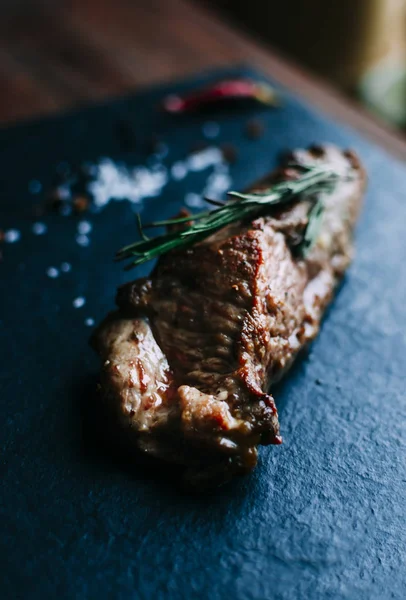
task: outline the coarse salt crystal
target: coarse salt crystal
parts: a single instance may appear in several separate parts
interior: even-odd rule
[[[7,230],[4,234],[4,241],[8,243],[14,243],[20,240],[21,234],[19,230],[13,229],[9,229],[11,230]]]
[[[223,162],[223,156],[221,150],[214,147],[210,147],[200,152],[194,153],[189,156],[187,160],[187,164],[188,168],[192,171],[199,171],[204,170],[209,167],[217,164]]]
[[[190,192],[186,194],[185,199],[185,204],[190,207],[193,208],[198,208],[203,206],[204,204],[203,200],[201,196],[195,193]]]
[[[92,229],[92,225],[90,222],[86,221],[80,221],[78,224],[77,229],[80,235],[81,234],[85,235],[88,234]]]
[[[32,228],[32,232],[36,235],[41,235],[45,234],[47,230],[47,226],[43,223],[39,222],[37,222],[33,224]]]
[[[28,185],[29,192],[32,194],[38,194],[42,189],[42,185],[40,181],[36,180],[31,180]]]
[[[171,175],[174,180],[179,180],[184,179],[184,178],[187,174],[187,168],[185,165],[182,161],[178,161],[173,164],[171,168]]]
[[[66,262],[63,262],[60,267],[61,271],[65,273],[70,272],[72,267],[71,267],[70,263]]]
[[[84,297],[78,297],[73,300],[73,304],[74,308],[80,308],[84,306],[86,301]]]
[[[84,235],[80,235],[76,236],[76,241],[80,246],[85,247],[89,246],[90,242],[90,240],[88,236]]]
[[[61,201],[69,201],[71,197],[71,193],[70,188],[66,185],[60,185],[62,186],[58,186],[56,190],[58,197]]]
[[[213,172],[209,177],[203,192],[203,196],[208,197],[215,198],[222,195],[226,191],[230,190],[232,183],[230,175],[226,172]]]
[[[144,166],[129,169],[122,165],[116,165],[112,160],[105,158],[97,166],[97,174],[95,180],[89,183],[88,190],[93,197],[95,206],[100,208],[108,204],[110,200],[127,200],[133,203],[139,203],[143,198],[150,197],[155,197],[159,195],[166,184],[168,179],[167,170],[163,165],[158,165],[153,169],[149,169]]]
[[[59,275],[59,270],[54,267],[49,267],[46,272],[48,276],[48,277],[53,278],[57,278]]]

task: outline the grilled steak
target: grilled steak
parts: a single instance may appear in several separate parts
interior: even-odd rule
[[[101,383],[104,397],[122,425],[131,431],[135,444],[149,454],[188,466],[189,477],[196,482],[206,480],[221,481],[237,473],[249,470],[256,465],[258,444],[281,444],[277,410],[269,389],[290,366],[300,350],[317,335],[324,310],[330,301],[337,284],[351,260],[353,230],[359,211],[365,183],[365,174],[356,156],[331,146],[294,152],[294,162],[304,164],[330,163],[343,173],[342,179],[326,198],[322,224],[316,243],[304,259],[294,253],[295,242],[302,237],[308,221],[309,199],[303,198],[270,217],[261,217],[252,222],[229,225],[205,240],[185,250],[173,251],[161,257],[151,276],[125,285],[117,291],[118,310],[107,317],[93,336],[93,344],[103,360]],[[287,160],[280,170],[252,189],[258,190],[278,179],[296,178],[297,173]]]

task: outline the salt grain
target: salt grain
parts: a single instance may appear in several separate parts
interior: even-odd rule
[[[59,270],[54,267],[49,267],[46,272],[47,276],[51,278],[57,278],[59,275]]]
[[[85,235],[88,234],[92,229],[92,225],[90,222],[86,221],[80,221],[78,224],[77,229],[80,235],[81,234]]]
[[[199,208],[205,205],[201,196],[195,193],[189,192],[191,193],[187,193],[184,200],[186,205],[192,208]]]
[[[47,230],[47,226],[43,223],[39,222],[37,222],[33,224],[32,228],[32,232],[36,235],[41,235],[45,234]]]
[[[17,242],[21,238],[21,234],[19,230],[13,229],[9,229],[11,230],[7,230],[4,234],[4,241],[7,243],[13,243]]]
[[[182,161],[178,161],[173,164],[171,170],[171,175],[174,180],[180,180],[184,179],[187,174],[187,168],[183,162]]]
[[[221,163],[223,158],[222,153],[218,148],[212,147],[208,147],[202,151],[193,154],[189,156],[187,160],[187,164],[188,168],[192,171],[199,171],[204,170],[211,166]]]
[[[85,247],[89,246],[90,242],[90,238],[86,235],[77,235],[76,237],[76,241],[80,246]]]
[[[73,300],[73,307],[76,308],[80,308],[84,306],[86,301],[84,297],[78,297]]]
[[[90,327],[94,325],[95,322],[93,318],[86,318],[85,321],[85,325]]]
[[[56,187],[56,193],[58,197],[59,200],[64,201],[69,201],[71,198],[71,191],[69,187],[64,185],[63,185]]]
[[[133,203],[139,203],[143,198],[150,197],[155,197],[159,195],[166,184],[168,179],[167,170],[163,165],[156,165],[153,170],[143,166],[129,169],[122,165],[117,165],[110,159],[104,158],[97,166],[97,172],[95,180],[89,183],[88,190],[93,197],[95,206],[100,208],[106,205],[111,200],[128,200]]]
[[[211,174],[207,180],[206,186],[203,191],[203,196],[213,198],[217,198],[230,189],[232,185],[232,181],[230,176],[227,171],[216,171]]]
[[[219,135],[220,129],[220,128],[219,124],[215,122],[210,121],[203,124],[202,130],[205,137],[211,139],[215,138]]]
[[[42,189],[42,184],[37,180],[31,180],[28,185],[29,192],[32,194],[39,194]]]
[[[66,262],[63,262],[60,267],[61,271],[65,273],[70,272],[72,267],[71,267],[70,263]]]

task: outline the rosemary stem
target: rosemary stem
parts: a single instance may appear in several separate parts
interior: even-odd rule
[[[299,178],[273,184],[267,189],[249,193],[229,192],[230,201],[224,204],[213,202],[217,205],[215,209],[187,216],[153,222],[143,226],[138,216],[138,227],[141,240],[124,247],[116,255],[116,260],[133,259],[126,268],[132,268],[175,249],[183,249],[201,241],[231,223],[256,218],[262,215],[271,215],[275,208],[300,200],[304,196],[312,201],[308,214],[308,223],[304,232],[302,241],[298,248],[299,255],[305,256],[314,243],[318,236],[324,208],[323,195],[332,192],[343,175],[324,165],[309,166],[299,165],[292,165],[299,173]],[[169,231],[153,238],[147,237],[144,232],[145,228],[168,226],[189,223],[187,227]]]

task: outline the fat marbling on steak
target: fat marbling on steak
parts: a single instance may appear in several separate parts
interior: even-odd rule
[[[300,350],[316,336],[324,310],[332,298],[336,286],[351,261],[353,229],[358,216],[365,183],[365,173],[356,155],[330,146],[297,151],[292,154],[296,165],[330,164],[344,174],[333,192],[325,196],[321,228],[315,244],[304,259],[293,251],[307,224],[310,201],[304,197],[270,217],[262,217],[250,222],[229,225],[205,240],[189,248],[168,253],[160,258],[150,277],[137,280],[118,289],[117,298],[118,310],[108,316],[95,333],[92,342],[103,361],[101,384],[103,396],[123,427],[128,429],[136,445],[148,454],[188,466],[189,478],[198,482],[206,478],[221,481],[236,473],[252,469],[257,463],[257,445],[281,444],[277,409],[269,389],[290,366]],[[279,170],[252,189],[263,189],[276,180],[295,178],[298,173],[288,158]]]

